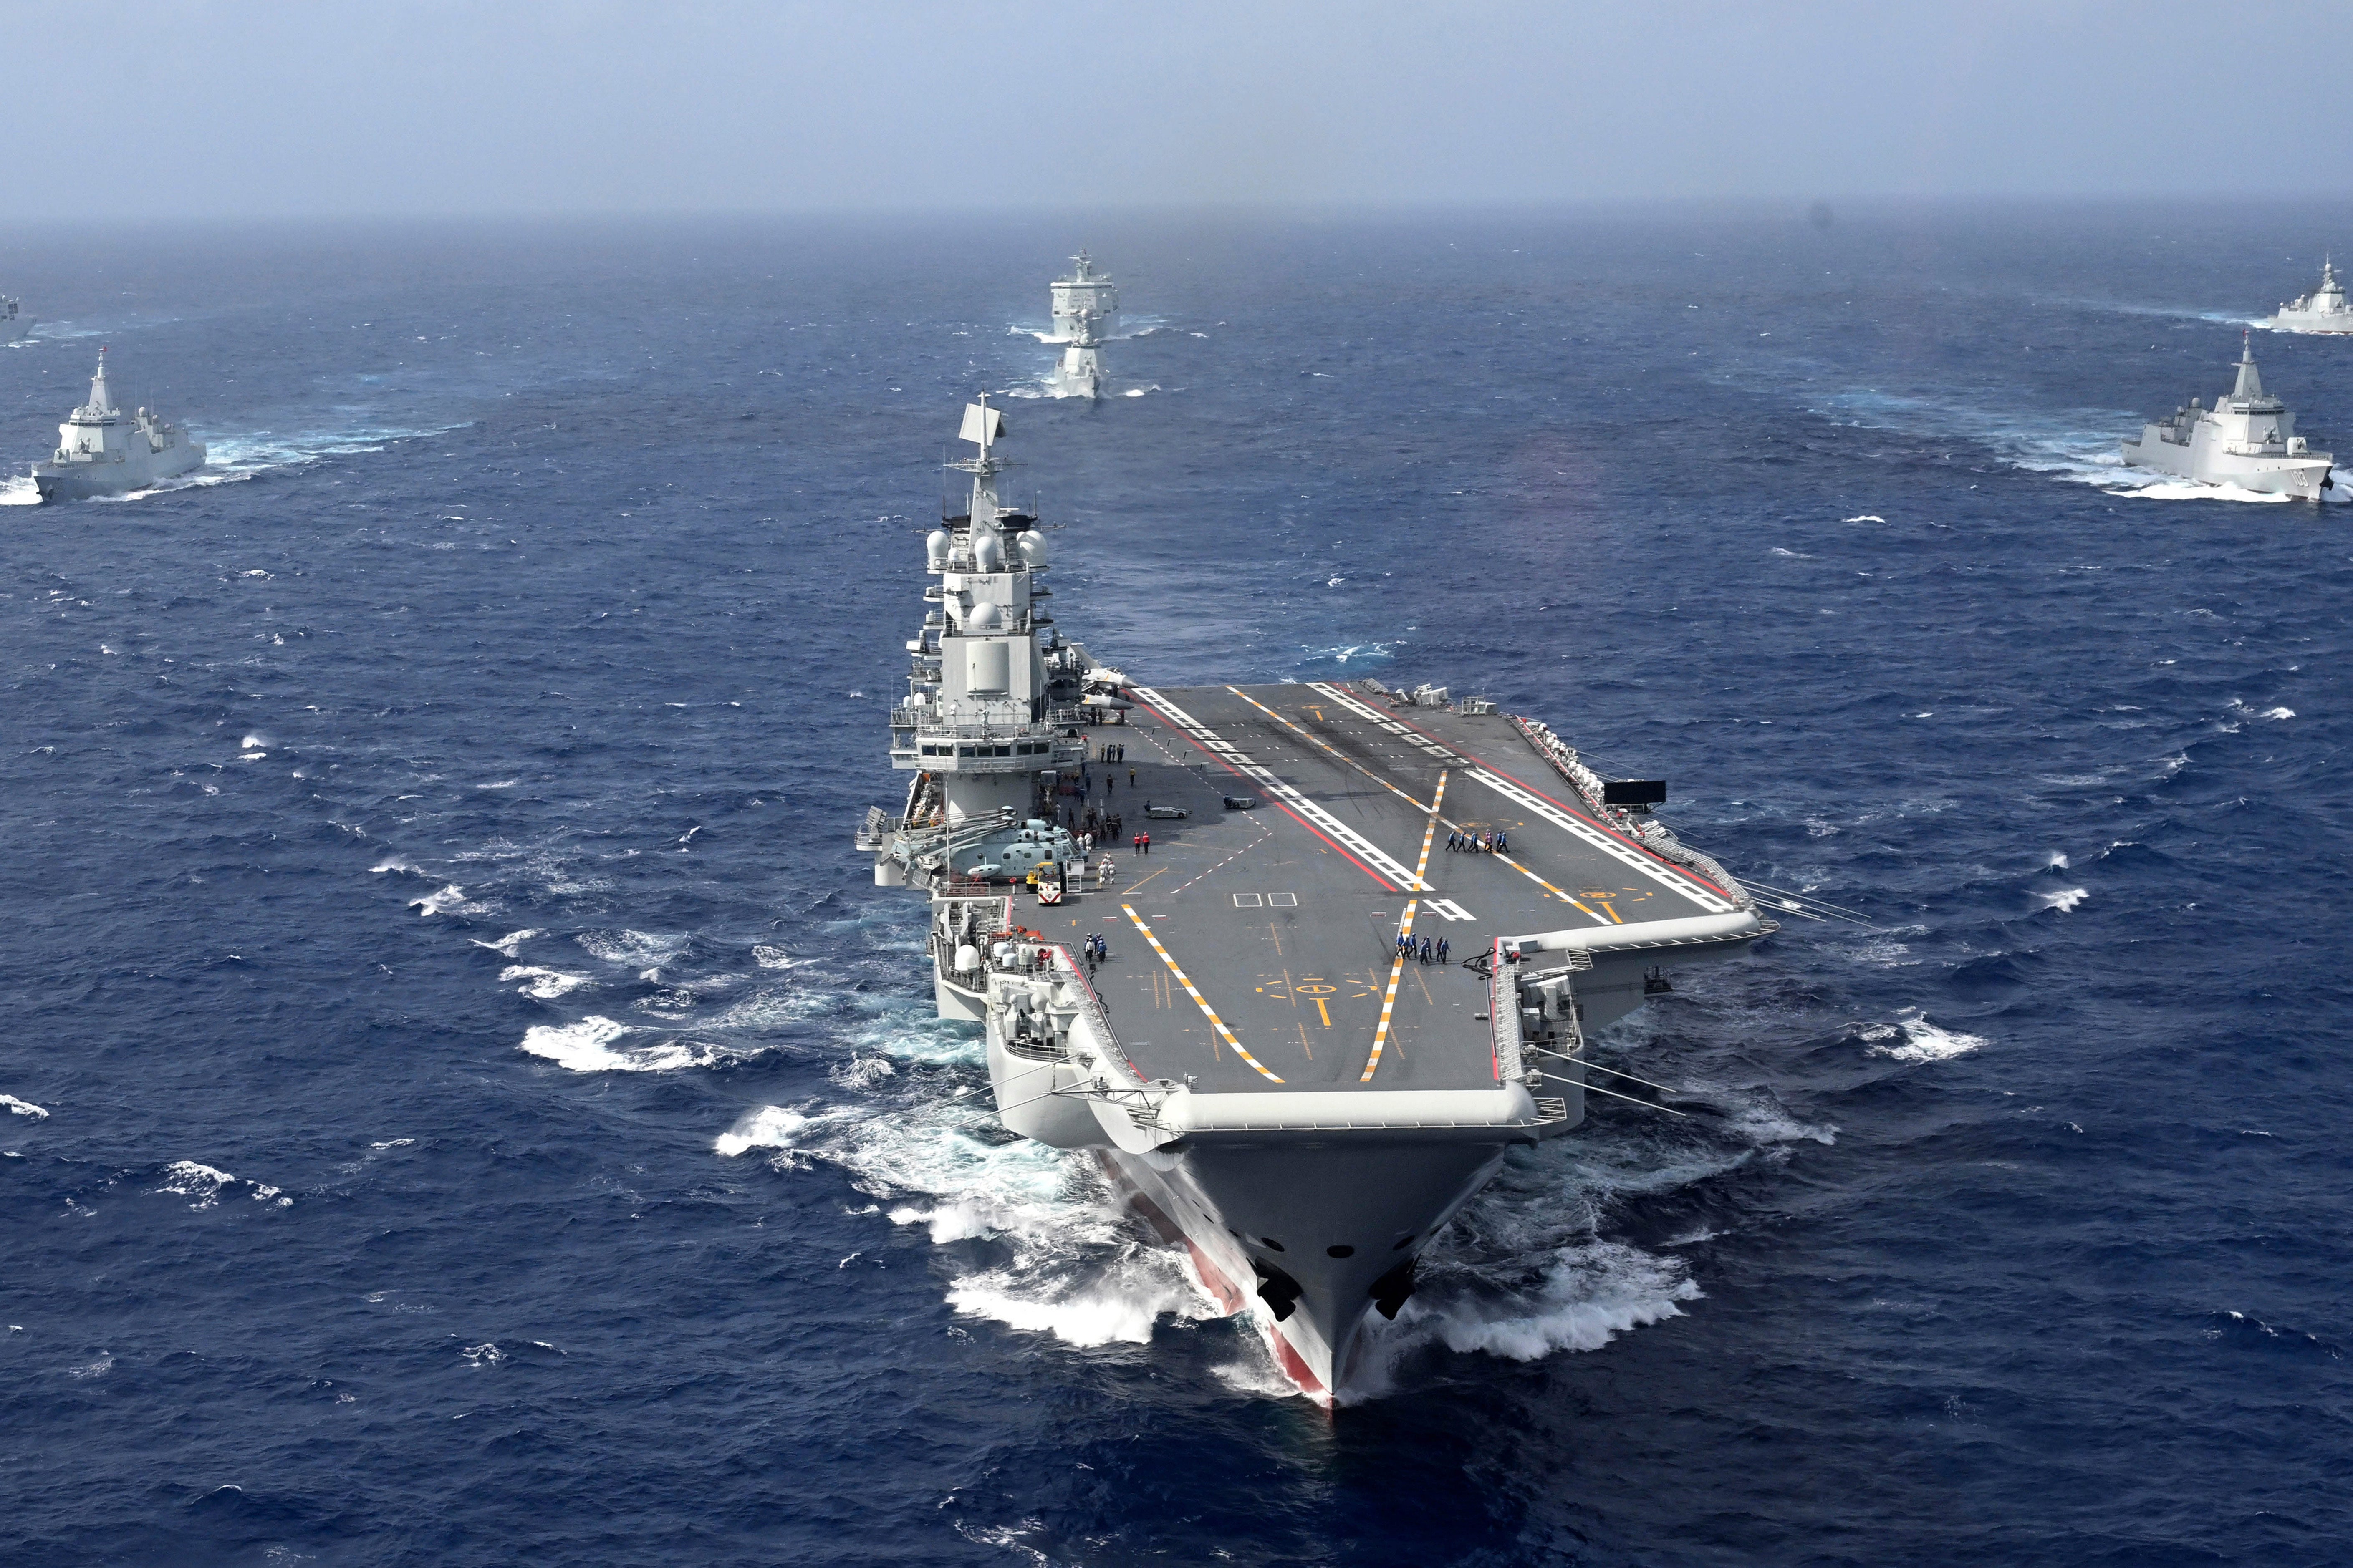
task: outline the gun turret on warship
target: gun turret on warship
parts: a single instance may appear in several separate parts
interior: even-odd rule
[[[1100,398],[1104,379],[1097,353],[1102,343],[1116,332],[1118,300],[1112,279],[1093,269],[1091,256],[1084,249],[1074,258],[1075,272],[1071,277],[1054,280],[1050,286],[1054,334],[1048,341],[1067,345],[1051,380],[1058,395]]]
[[[2295,416],[2281,400],[2265,393],[2249,341],[2243,345],[2233,390],[2208,410],[2193,398],[2165,421],[2147,424],[2139,441],[2120,444],[2126,463],[2206,484],[2311,500],[2333,486],[2331,453],[2310,451],[2306,438],[2294,434]]]
[[[2317,289],[2281,306],[2277,314],[2268,321],[2258,323],[2277,331],[2308,333],[2335,334],[2353,333],[2353,307],[2348,307],[2345,287],[2334,277],[2333,259],[2325,259],[2323,278]]]
[[[43,501],[121,494],[143,489],[204,466],[207,448],[177,426],[162,421],[143,407],[127,416],[113,405],[107,382],[107,350],[101,348],[88,402],[73,410],[59,429],[59,444],[51,458],[33,465],[32,477]]]
[[[926,616],[912,640],[908,693],[890,713],[892,764],[911,776],[899,813],[872,809],[857,839],[879,882],[929,895],[932,982],[940,1016],[981,1023],[998,1116],[1008,1130],[1060,1148],[1093,1150],[1113,1182],[1229,1313],[1252,1312],[1282,1373],[1324,1402],[1346,1384],[1370,1313],[1393,1318],[1415,1289],[1417,1258],[1514,1148],[1571,1132],[1614,1079],[1587,1059],[1585,1037],[1667,987],[1663,966],[1733,956],[1776,928],[1740,884],[1651,816],[1663,784],[1603,781],[1544,725],[1426,687],[1409,697],[1371,681],[1166,689],[1139,684],[1061,639],[1048,610],[1048,553],[1035,517],[999,501],[1001,414],[984,398],[965,412],[970,503],[928,537]]]

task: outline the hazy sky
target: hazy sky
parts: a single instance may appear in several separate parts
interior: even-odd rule
[[[709,4],[135,0],[97,9],[0,0],[0,193],[11,219],[259,215],[695,212],[1227,203],[1376,205],[1724,196],[2314,195],[2353,193],[2353,4],[2142,0],[2136,3],[1693,4],[1423,0],[1183,0],[1151,5],[1094,0]]]

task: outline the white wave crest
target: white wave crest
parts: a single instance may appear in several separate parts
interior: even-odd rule
[[[2063,913],[2073,912],[2088,896],[2087,889],[2081,888],[2042,892],[2035,895],[2044,907]]]
[[[1868,1043],[1867,1054],[1907,1062],[1919,1063],[1945,1060],[1973,1052],[1989,1044],[1984,1037],[1946,1030],[1926,1019],[1918,1007],[1902,1009],[1894,1024],[1873,1025],[1857,1032]]]
[[[512,960],[517,956],[520,946],[524,941],[546,934],[543,930],[524,929],[511,933],[498,940],[486,942],[480,939],[470,939],[474,945],[497,952]]]
[[[707,1042],[666,1038],[649,1046],[626,1049],[617,1048],[617,1042],[633,1034],[653,1033],[627,1026],[602,1016],[593,1015],[568,1026],[535,1026],[527,1030],[519,1048],[575,1072],[628,1071],[633,1072],[664,1071],[709,1067],[738,1058],[741,1054]]]
[[[34,1121],[47,1120],[50,1113],[46,1109],[11,1095],[0,1093],[0,1106],[5,1106],[11,1114],[28,1118]]]
[[[517,988],[521,993],[538,1000],[550,1001],[557,999],[590,982],[588,977],[535,966],[513,965],[503,970],[499,977],[502,982],[519,980],[527,982]]]
[[[1847,523],[1884,523],[1887,520],[1877,514],[1860,514],[1841,520]]]
[[[282,1194],[278,1187],[257,1182],[245,1182],[228,1173],[192,1161],[184,1160],[172,1163],[165,1170],[167,1181],[154,1192],[194,1198],[187,1207],[195,1211],[211,1209],[229,1187],[241,1184],[252,1189],[248,1195],[256,1202],[271,1203],[278,1207],[290,1206],[294,1200]]]
[[[619,931],[585,931],[574,938],[579,946],[602,961],[640,969],[666,966],[686,949],[691,938],[682,934],[655,933],[626,929]]]
[[[470,909],[462,887],[453,883],[444,886],[440,890],[409,901],[409,907],[418,909],[421,917],[429,917],[450,912],[463,912]]]

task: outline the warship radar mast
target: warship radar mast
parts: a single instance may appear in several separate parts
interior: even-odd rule
[[[1095,270],[1090,254],[1083,249],[1073,258],[1076,269],[1071,278],[1055,279],[1050,286],[1054,334],[1049,341],[1065,345],[1062,357],[1051,379],[1057,395],[1099,398],[1103,395],[1103,376],[1097,352],[1101,344],[1116,332],[1117,292],[1110,278]]]

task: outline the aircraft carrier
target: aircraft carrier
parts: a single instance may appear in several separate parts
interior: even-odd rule
[[[924,620],[911,640],[909,692],[891,712],[892,763],[911,776],[901,810],[872,809],[856,839],[880,882],[928,895],[933,987],[941,1016],[981,1023],[998,1113],[1008,1130],[1058,1147],[1095,1151],[1113,1182],[1229,1313],[1251,1312],[1279,1368],[1303,1392],[1327,1403],[1346,1387],[1370,1313],[1392,1319],[1414,1291],[1417,1257],[1514,1147],[1573,1132],[1590,1096],[1641,1098],[1641,1085],[1588,1061],[1584,1037],[1671,986],[1670,968],[1738,953],[1776,928],[1739,883],[1655,819],[1662,784],[1603,780],[1544,724],[1427,688],[1406,694],[1370,681],[1164,688],[1135,680],[1062,638],[1050,613],[1050,557],[1036,517],[998,499],[1004,416],[984,398],[965,411],[970,501],[928,537]]]

